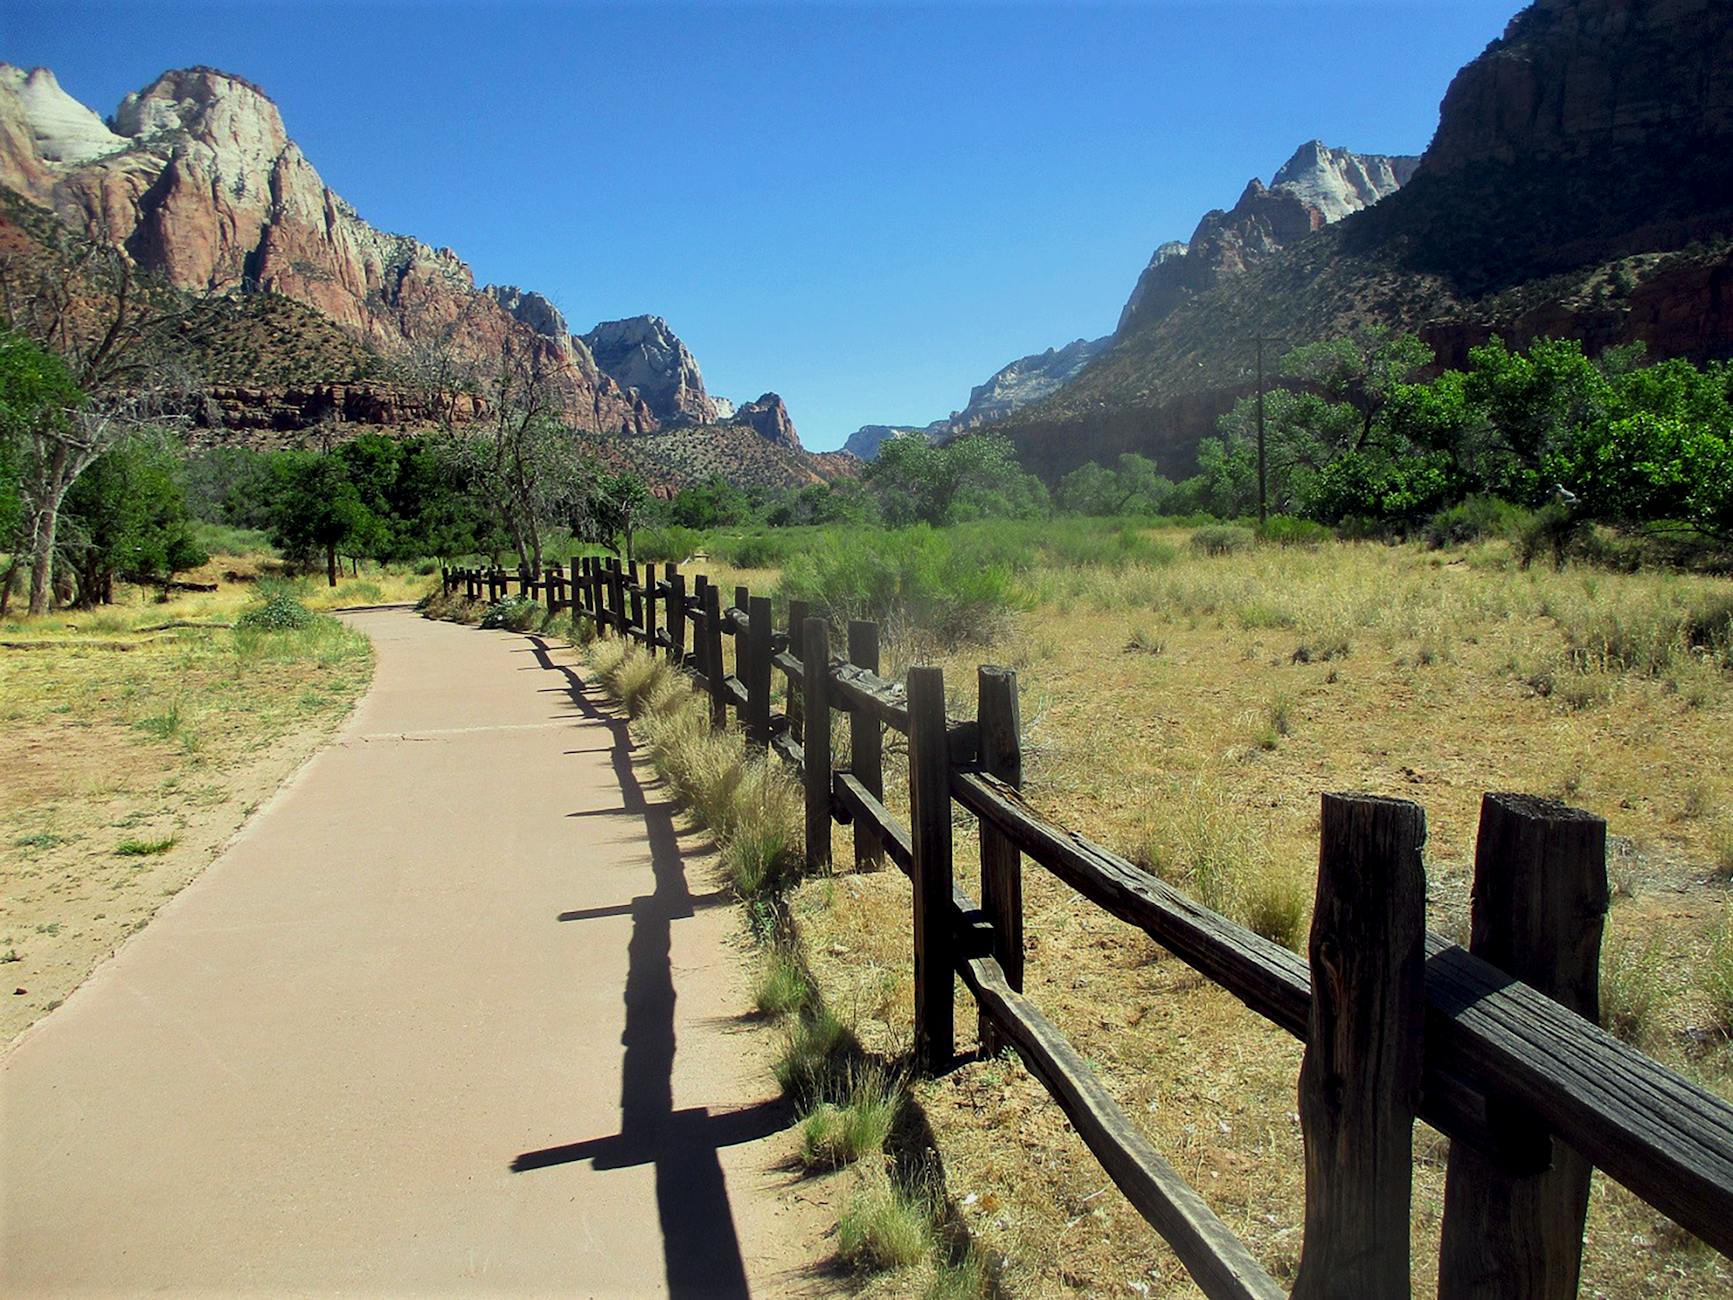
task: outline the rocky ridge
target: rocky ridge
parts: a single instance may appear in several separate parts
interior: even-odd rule
[[[624,388],[636,390],[664,425],[714,424],[721,418],[716,404],[707,394],[698,362],[660,316],[642,315],[621,320],[602,322],[580,338],[600,367]]]
[[[1733,10],[1722,0],[1537,0],[1450,83],[1433,143],[1398,192],[1174,298],[1159,311],[1142,302],[1111,348],[1069,385],[1003,422],[1027,464],[1053,479],[1083,461],[1133,451],[1154,455],[1170,475],[1189,472],[1197,441],[1249,386],[1250,337],[1265,333],[1303,342],[1374,324],[1418,331],[1448,366],[1494,333],[1519,348],[1542,336],[1580,337],[1590,351],[1639,340],[1652,358],[1733,356],[1733,172],[1723,162],[1733,151]]]
[[[1188,299],[1208,290],[1227,276],[1239,274],[1332,223],[1371,206],[1399,190],[1413,176],[1419,160],[1410,156],[1361,155],[1312,140],[1301,146],[1275,174],[1267,187],[1256,177],[1251,180],[1232,209],[1207,212],[1188,241],[1160,244],[1140,277],[1119,318],[1116,333],[1122,335],[1159,320]]]

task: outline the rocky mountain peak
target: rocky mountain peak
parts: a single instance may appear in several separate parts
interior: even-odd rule
[[[1412,157],[1358,154],[1314,140],[1300,146],[1266,186],[1258,177],[1251,178],[1232,210],[1213,210],[1204,216],[1188,242],[1161,244],[1144,270],[1121,314],[1116,333],[1122,335],[1166,317],[1180,304],[1216,285],[1224,275],[1238,274],[1331,223],[1374,204],[1398,190],[1414,173],[1419,161]]]
[[[755,401],[739,406],[731,423],[750,427],[766,440],[776,445],[798,450],[801,445],[793,423],[782,398],[774,392],[766,392]]]
[[[594,357],[597,365],[623,387],[635,389],[664,424],[712,424],[718,421],[717,407],[707,394],[698,362],[660,316],[643,315],[601,323],[579,339]]]
[[[489,285],[483,289],[506,313],[541,336],[558,340],[566,340],[570,335],[564,316],[549,300],[539,293],[521,290],[516,285]]]
[[[34,150],[45,162],[76,164],[105,156],[126,148],[129,141],[111,131],[97,114],[65,92],[50,69],[39,67],[27,71],[8,64],[0,64],[0,88],[16,98],[22,127],[30,134]]]

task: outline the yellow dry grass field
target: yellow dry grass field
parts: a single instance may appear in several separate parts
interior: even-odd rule
[[[160,604],[155,593],[122,587],[116,606],[11,620],[0,626],[0,716],[8,748],[0,796],[0,1038],[8,1042],[63,999],[109,954],[207,866],[251,812],[334,731],[367,686],[373,659],[366,639],[327,618],[294,632],[229,627],[256,594],[257,560],[222,555],[193,578],[220,583],[218,592],[188,594]],[[298,583],[292,591],[317,607],[374,602],[412,584],[416,596],[426,591],[426,578],[381,577],[331,589]]]
[[[1555,796],[1607,818],[1614,899],[1603,963],[1603,997],[1618,1032],[1706,1086],[1733,1097],[1733,1051],[1727,1039],[1728,913],[1733,892],[1733,654],[1702,629],[1725,629],[1733,588],[1725,579],[1517,567],[1503,543],[1441,552],[1364,543],[1198,555],[1172,532],[1179,559],[1150,567],[1036,571],[1028,580],[1031,604],[995,644],[973,647],[891,646],[886,675],[917,659],[943,664],[954,717],[971,715],[976,664],[1003,662],[1019,671],[1026,745],[1026,795],[1051,819],[1118,850],[1231,915],[1303,947],[1316,867],[1319,793],[1355,789],[1416,800],[1428,810],[1429,925],[1464,939],[1480,795],[1505,790]],[[1302,1241],[1302,1150],[1295,1095],[1301,1047],[1147,940],[1026,863],[1029,992],[1094,1065],[1111,1091],[1279,1280],[1292,1281]],[[949,1202],[1012,1295],[1196,1295],[1170,1253],[1121,1197],[1035,1081],[1014,1059],[977,1060],[915,1091],[937,1140]],[[910,1048],[909,886],[897,871],[807,881],[792,907],[820,993],[873,1050],[895,1059]],[[1733,1265],[1597,1174],[1582,1295],[1717,1297],[1733,1289]],[[1416,1132],[1414,1252],[1417,1294],[1433,1291],[1447,1143],[1422,1125]],[[959,879],[978,896],[974,822],[955,811]],[[887,751],[887,803],[907,809],[895,745]],[[894,1275],[870,1283],[871,1293],[900,1294],[918,1282]],[[718,579],[769,591],[774,575],[748,572]],[[837,873],[853,868],[848,833],[835,834]],[[959,983],[959,1026],[973,1028],[968,996]]]

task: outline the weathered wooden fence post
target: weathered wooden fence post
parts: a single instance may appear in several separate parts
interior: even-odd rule
[[[627,583],[630,599],[630,627],[646,632],[646,638],[648,626],[644,617],[644,596],[637,562],[634,560],[627,563]]]
[[[519,599],[526,599],[530,598],[535,579],[532,569],[527,563],[520,563],[517,576],[519,585]]]
[[[1422,864],[1425,811],[1414,803],[1366,795],[1326,794],[1322,798],[1320,867],[1309,949],[1312,991],[1306,1049],[1300,1074],[1299,1106],[1305,1145],[1306,1192],[1302,1256],[1293,1292],[1295,1300],[1410,1296],[1412,1133],[1422,1080],[1425,879]]]
[[[1553,801],[1512,794],[1487,794],[1482,803],[1473,887],[1470,952],[1594,1022],[1599,1019],[1598,968],[1604,920],[1610,901],[1606,869],[1606,825],[1600,817]],[[1574,1149],[1553,1140],[1550,1170],[1525,1176],[1512,1175],[1471,1144],[1452,1142],[1447,1175],[1439,1271],[1439,1300],[1494,1296],[1525,1300],[1573,1300],[1578,1290],[1592,1165]],[[1530,1140],[1545,1129],[1543,1121],[1520,1107],[1488,1098],[1488,1123],[1496,1140],[1501,1133]]]
[[[713,729],[722,730],[727,726],[727,703],[726,676],[722,648],[720,588],[708,583],[703,587],[704,617],[702,631],[704,650],[703,656],[711,700],[711,721]]]
[[[1020,854],[1010,840],[983,821],[980,826],[980,852],[982,908],[993,927],[993,953],[1012,989],[1022,991],[1024,967],[1023,898]],[[977,716],[982,769],[1017,789],[1022,785],[1020,704],[1015,670],[983,665],[978,670]],[[994,1055],[1009,1045],[988,1016],[979,1016],[979,1038],[983,1054]]]
[[[753,745],[763,748],[770,743],[770,702],[772,671],[773,608],[770,597],[751,597],[749,604],[749,626],[747,652],[744,658],[748,699],[748,736]]]
[[[683,665],[686,658],[686,635],[687,617],[685,576],[679,573],[676,564],[669,562],[665,569],[669,590],[668,618],[671,656],[677,665]]]
[[[953,843],[950,804],[950,777],[943,674],[938,667],[915,666],[908,672],[910,830],[913,852],[914,1025],[916,1068],[933,1074],[947,1067],[955,1055],[954,999],[955,961],[949,917],[953,885]]]
[[[803,668],[803,687],[805,728],[803,744],[803,773],[805,824],[805,863],[808,873],[823,874],[831,868],[831,757],[828,624],[822,619],[808,617],[802,626],[801,657]]]
[[[788,653],[804,665],[803,641],[804,627],[808,614],[808,602],[791,599],[788,603]],[[804,734],[803,717],[803,691],[795,691],[792,681],[788,688],[786,713],[791,737],[803,741]]]
[[[850,770],[862,786],[883,803],[882,763],[882,724],[877,717],[864,710],[856,710],[850,717]],[[848,626],[848,657],[851,664],[876,674],[879,669],[879,629],[876,623],[854,620]],[[853,833],[856,871],[876,871],[883,865],[883,849],[877,835],[865,825],[863,819],[857,819]]]
[[[658,593],[657,566],[652,562],[645,562],[643,576],[645,644],[649,653],[654,658],[658,652],[658,606],[660,602]]]
[[[621,637],[630,641],[630,631],[627,613],[625,586],[625,574],[620,560],[616,557],[609,560],[609,588],[612,607],[613,621]]]

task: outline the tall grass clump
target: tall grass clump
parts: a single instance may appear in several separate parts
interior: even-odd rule
[[[811,984],[797,952],[790,945],[778,943],[769,947],[755,987],[754,1004],[760,1013],[776,1019],[800,1012],[814,996]]]
[[[809,1167],[838,1167],[882,1151],[890,1137],[901,1103],[902,1082],[878,1063],[861,1062],[847,1068],[835,1099],[820,1102],[807,1112],[801,1124],[803,1162]]]
[[[1425,526],[1424,537],[1428,548],[1437,549],[1487,539],[1512,538],[1524,527],[1528,512],[1499,498],[1488,496],[1470,496],[1461,502],[1436,512]]]
[[[911,1267],[923,1261],[936,1246],[930,1209],[917,1197],[898,1188],[887,1177],[874,1178],[854,1196],[839,1221],[837,1234],[838,1252],[843,1261],[861,1270],[892,1271]]]
[[[984,562],[945,533],[924,526],[875,535],[870,545],[848,534],[821,540],[807,550],[791,556],[782,574],[778,593],[786,599],[805,600],[813,613],[840,625],[851,619],[864,619],[924,632],[945,640],[983,643],[992,640],[1002,629],[1009,612],[1023,604],[1008,567]]]
[[[1581,597],[1550,600],[1545,611],[1555,619],[1566,640],[1571,666],[1580,672],[1617,671],[1659,677],[1696,665],[1706,664],[1733,670],[1733,592],[1670,582],[1585,591]]]
[[[1640,944],[1635,939],[1625,938],[1605,945],[1600,973],[1601,1024],[1608,1032],[1639,1049],[1655,1037],[1663,997],[1662,970],[1665,958],[1658,942],[1652,938]]]
[[[1216,525],[1198,529],[1191,536],[1189,544],[1195,553],[1205,556],[1224,556],[1237,554],[1251,549],[1255,541],[1255,536],[1249,529],[1231,525]]]
[[[1713,935],[1711,951],[1701,977],[1703,990],[1707,996],[1717,1027],[1725,1033],[1733,1033],[1733,910],[1729,910]]]

